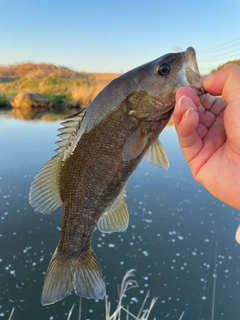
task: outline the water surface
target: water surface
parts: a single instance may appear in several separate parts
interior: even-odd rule
[[[125,300],[132,313],[136,313],[149,289],[151,297],[159,297],[150,318],[178,320],[184,310],[183,320],[206,320],[213,319],[234,320],[239,319],[240,309],[240,247],[235,241],[234,236],[240,221],[240,213],[215,199],[197,183],[193,179],[180,151],[174,127],[167,127],[161,135],[161,140],[167,152],[171,165],[168,171],[156,167],[143,160],[130,179],[126,189],[131,222],[126,232],[106,235],[96,230],[93,236],[92,246],[101,264],[107,285],[107,293],[114,307],[117,300],[117,287],[127,270],[136,269],[136,278],[140,287],[129,292]],[[0,318],[7,319],[14,306],[15,310],[13,319],[37,320],[48,319],[66,319],[71,306],[79,300],[77,296],[71,296],[60,302],[48,307],[42,307],[40,303],[41,290],[45,271],[57,244],[60,234],[63,208],[49,215],[44,215],[35,212],[28,202],[29,187],[36,173],[55,153],[59,122],[25,121],[10,117],[8,112],[1,112],[0,117],[0,287]],[[84,299],[83,306],[82,319],[104,319],[104,302]],[[72,319],[77,319],[77,306],[73,312]]]

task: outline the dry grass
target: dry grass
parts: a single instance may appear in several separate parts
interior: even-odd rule
[[[69,79],[73,79],[86,78],[86,74],[74,71],[69,69],[65,67],[59,67],[52,64],[42,63],[37,64],[29,62],[27,63],[16,64],[5,66],[0,66],[0,78],[4,78],[15,79],[24,77],[31,80],[42,79],[46,77],[53,77]]]
[[[119,291],[119,300],[116,308],[111,315],[111,303],[108,299],[108,296],[106,296],[105,301],[105,308],[106,312],[105,316],[105,320],[124,320],[122,319],[130,320],[129,316],[133,320],[148,320],[151,312],[158,298],[154,298],[152,299],[148,308],[146,308],[146,303],[149,296],[149,290],[145,297],[137,315],[132,314],[129,310],[129,306],[124,307],[123,300],[126,296],[126,292],[139,286],[136,281],[137,280],[129,279],[134,276],[135,270],[131,270],[127,271],[122,281]],[[80,297],[78,316],[78,320],[81,320],[82,298]],[[69,311],[66,320],[70,320],[72,316],[73,311],[75,307],[74,303]],[[12,320],[13,315],[16,308],[13,308],[8,319],[8,320]],[[182,320],[185,312],[183,312],[178,320]],[[156,318],[152,319],[156,320]],[[213,318],[210,319],[213,320]]]
[[[90,85],[86,83],[86,84],[80,86],[76,85],[71,88],[71,91],[72,99],[82,106],[87,106],[102,89],[111,81],[115,78],[119,76],[119,74],[99,73],[88,73],[87,76],[91,85]]]
[[[150,290],[148,291],[138,312],[137,315],[132,314],[129,309],[128,305],[125,307],[123,300],[126,296],[126,292],[130,290],[138,287],[137,281],[130,278],[134,276],[135,270],[131,269],[131,270],[127,271],[122,281],[121,285],[119,289],[119,300],[116,308],[111,315],[111,303],[108,299],[108,296],[105,297],[105,320],[125,320],[123,319],[130,320],[128,319],[135,320],[148,320],[150,316],[152,310],[158,298],[154,298],[152,299],[148,308],[146,307],[146,303],[149,297]],[[79,307],[79,311],[78,320],[81,320],[82,298],[80,298]],[[67,320],[70,320],[75,305],[74,304],[68,314]],[[178,320],[182,320],[185,312],[183,312]],[[156,320],[156,318],[152,319]]]
[[[44,97],[37,93],[33,93],[24,91],[22,91],[12,100],[11,105],[15,108],[21,108],[25,109],[33,107],[36,108],[42,108],[46,106],[52,107],[51,106],[51,100],[45,97]]]
[[[111,303],[108,299],[108,296],[106,296],[105,301],[105,310],[106,314],[105,316],[105,320],[121,320],[125,319],[128,320],[131,315],[131,319],[138,320],[145,320],[149,319],[150,313],[156,302],[158,298],[153,298],[148,308],[146,308],[146,302],[149,296],[149,291],[147,294],[141,306],[137,315],[132,314],[129,310],[129,306],[124,307],[123,300],[126,295],[126,292],[134,288],[138,287],[137,281],[129,278],[134,276],[134,270],[132,269],[127,272],[124,277],[121,284],[119,291],[119,300],[115,310],[111,315]],[[78,320],[81,320],[82,298],[80,298]],[[75,305],[74,304],[68,314],[67,320],[70,320]],[[156,318],[152,319],[156,320]]]
[[[89,85],[85,84],[83,85],[76,85],[71,88],[71,95],[73,100],[79,105],[84,107],[88,105],[101,90],[104,87],[100,85]]]
[[[111,80],[119,76],[121,74],[111,73],[91,73],[87,74],[90,81],[97,85],[101,85],[99,86],[103,87],[108,84]]]
[[[15,309],[16,308],[12,308],[10,315],[8,319],[9,320],[11,320],[13,316]]]
[[[66,105],[73,107],[86,107],[89,103],[98,93],[105,86],[113,79],[120,74],[112,74],[92,73],[92,74],[76,72],[64,67],[59,67],[49,64],[43,64],[23,63],[25,64],[20,64],[5,66],[0,66],[0,102],[8,104],[20,93],[24,91],[38,93],[55,101],[57,105],[62,104],[63,108]]]

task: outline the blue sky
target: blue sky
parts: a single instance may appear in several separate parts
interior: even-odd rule
[[[78,71],[95,72],[124,72],[169,52],[177,50],[184,50],[189,46],[193,46],[197,53],[200,71],[204,73],[224,62],[231,59],[240,59],[240,0],[207,0],[164,0],[76,0],[0,0],[0,11],[1,15],[0,28],[0,65],[30,61],[35,62],[47,62],[68,67]]]

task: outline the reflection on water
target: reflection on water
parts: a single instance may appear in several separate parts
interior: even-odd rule
[[[159,298],[152,312],[152,318],[178,320],[185,310],[183,320],[205,320],[212,319],[235,320],[239,318],[240,310],[240,248],[234,238],[240,219],[239,212],[216,200],[194,181],[178,147],[177,137],[173,127],[169,127],[164,130],[161,138],[171,163],[170,169],[165,171],[155,167],[144,160],[133,174],[127,186],[127,198],[130,214],[130,225],[124,233],[102,234],[97,230],[94,232],[92,245],[101,264],[107,285],[107,293],[114,305],[117,299],[117,287],[126,271],[133,268],[137,270],[136,277],[140,287],[129,292],[127,298],[133,313],[140,308],[142,301],[148,290],[151,290],[150,296]],[[65,319],[73,303],[78,303],[78,297],[72,296],[52,306],[43,307],[39,304],[44,274],[60,236],[62,213],[62,208],[49,215],[44,215],[34,212],[28,201],[28,194],[31,181],[42,165],[54,155],[53,151],[56,147],[58,121],[53,122],[33,121],[28,122],[12,118],[7,113],[0,116],[0,247],[0,318],[7,319],[13,307],[16,308],[13,319]],[[82,319],[104,319],[104,301],[83,300]],[[73,312],[72,319],[77,319],[77,307]],[[212,315],[212,305],[214,305],[214,319]]]
[[[68,109],[62,110],[54,110],[50,109],[47,112],[45,108],[12,108],[10,109],[6,109],[5,112],[1,108],[1,114],[6,113],[7,111],[8,117],[9,118],[14,118],[24,120],[30,120],[51,121],[56,121],[61,120],[79,111],[79,109],[74,109],[74,108],[67,110]],[[173,120],[171,117],[168,126],[172,126],[173,124]]]
[[[47,112],[45,108],[13,108],[9,110],[8,111],[8,116],[11,117],[23,120],[32,120],[51,121],[55,121],[63,119],[68,116],[80,110],[79,109],[63,110],[65,111],[58,110],[60,111],[54,110],[48,110]]]

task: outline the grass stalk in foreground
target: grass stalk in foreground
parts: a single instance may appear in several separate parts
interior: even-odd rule
[[[75,306],[75,304],[73,304],[68,314],[67,320],[70,320],[73,310]],[[81,299],[81,298],[80,297],[80,299]]]
[[[158,298],[153,298],[148,308],[145,308],[146,303],[149,296],[150,291],[148,291],[145,297],[137,315],[132,314],[129,310],[129,306],[127,304],[126,308],[123,303],[123,298],[125,298],[125,295],[128,290],[138,287],[137,281],[129,278],[134,276],[134,269],[130,269],[125,275],[122,281],[119,292],[119,301],[115,310],[111,315],[111,303],[108,299],[108,296],[106,296],[105,301],[105,309],[106,313],[105,316],[105,320],[124,320],[122,319],[130,320],[129,316],[133,320],[148,320],[151,312]],[[79,309],[79,315],[78,320],[81,320],[82,300],[80,296]],[[69,312],[67,320],[71,320],[70,319],[73,309],[75,305],[74,304]],[[181,316],[180,316],[179,320],[182,320],[185,312],[182,312]],[[157,320],[155,317],[153,320]]]
[[[108,301],[108,297],[107,295],[105,299],[106,313],[106,320],[119,320],[121,319],[121,315],[124,311],[127,320],[130,316],[137,320],[146,320],[148,319],[152,309],[154,306],[157,300],[157,298],[153,298],[149,307],[145,313],[143,309],[149,296],[149,291],[147,294],[139,311],[137,315],[132,314],[129,310],[128,305],[126,309],[123,303],[123,299],[127,291],[134,288],[138,287],[137,281],[129,278],[134,276],[134,271],[136,271],[132,269],[127,272],[124,277],[121,284],[119,294],[119,301],[115,311],[112,314],[110,313],[111,305],[110,301]]]
[[[12,308],[10,315],[8,319],[9,320],[11,320],[15,310],[15,308]]]
[[[149,296],[149,290],[148,292],[137,315],[132,314],[129,310],[128,304],[126,308],[125,307],[123,303],[123,298],[124,298],[127,291],[134,288],[138,287],[137,281],[129,278],[134,276],[134,271],[136,270],[130,269],[125,275],[122,281],[119,292],[119,301],[115,311],[111,314],[111,303],[108,299],[108,296],[106,296],[105,301],[105,307],[106,313],[105,320],[119,320],[123,319],[120,315],[125,314],[127,320],[128,320],[130,315],[134,320],[146,320],[149,318],[151,311],[155,304],[158,298],[153,298],[148,309],[144,310],[143,310],[145,306],[147,300]],[[80,298],[79,307],[79,320],[81,320],[82,298]],[[73,305],[68,315],[67,320],[71,320],[70,319],[74,306],[76,305]],[[156,320],[156,318],[152,319]]]

